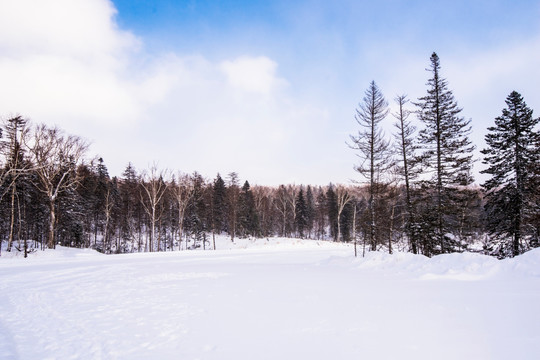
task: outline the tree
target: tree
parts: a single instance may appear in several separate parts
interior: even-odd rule
[[[176,208],[178,213],[177,217],[178,225],[178,234],[179,248],[181,248],[182,239],[184,228],[184,223],[185,219],[186,211],[189,205],[194,194],[194,185],[192,180],[189,175],[180,173],[178,173],[177,178],[177,183],[174,183],[171,189],[173,196],[176,201]],[[187,246],[187,239],[186,244]]]
[[[215,251],[215,232],[222,233],[225,229],[226,209],[227,191],[224,180],[221,177],[219,173],[214,181],[212,189],[212,230],[213,246]]]
[[[241,190],[239,197],[239,223],[240,233],[244,236],[253,236],[257,235],[259,226],[258,219],[255,207],[255,200],[248,181],[246,180]]]
[[[70,191],[75,187],[78,181],[76,174],[76,166],[82,159],[89,145],[79,137],[71,135],[65,135],[56,127],[50,128],[43,124],[36,127],[33,136],[33,143],[27,144],[27,150],[35,167],[36,180],[35,185],[47,198],[49,205],[49,221],[48,248],[55,248],[56,200],[61,193]]]
[[[140,182],[142,188],[141,193],[141,203],[150,221],[150,228],[149,251],[153,253],[154,247],[154,243],[156,236],[156,225],[162,215],[162,211],[159,211],[159,207],[168,185],[164,180],[165,171],[158,171],[156,164],[154,164],[151,168],[149,173],[145,172],[141,177]]]
[[[353,198],[346,187],[342,185],[338,185],[335,190],[336,198],[336,207],[337,237],[337,241],[343,240],[342,233],[342,216],[345,210],[347,205],[353,200]]]
[[[18,195],[17,184],[20,176],[30,167],[30,163],[24,159],[24,150],[22,146],[28,139],[29,128],[26,119],[19,115],[6,120],[4,125],[4,129],[6,140],[2,142],[1,147],[3,153],[6,158],[5,168],[2,174],[2,180],[8,180],[9,185],[7,191],[11,190],[11,205],[8,244],[7,251],[11,251],[12,244],[14,239],[14,232],[16,213],[16,208],[18,208],[15,203],[19,199]]]
[[[142,224],[142,215],[143,211],[140,203],[139,178],[135,169],[131,163],[128,163],[128,165],[124,171],[122,179],[119,185],[120,198],[122,199],[121,212],[121,229],[124,242],[131,241],[131,251],[135,250],[135,243],[137,240],[137,250],[141,252],[142,246],[141,230]]]
[[[326,203],[327,205],[327,200],[326,195],[322,188],[323,187],[319,187],[317,192],[315,208],[314,222],[316,223],[316,239],[323,239],[326,234],[327,217],[328,213]]]
[[[289,208],[289,195],[287,190],[284,185],[280,185],[278,189],[274,198],[274,205],[280,216],[281,223],[280,230],[280,236],[288,236],[288,227],[287,225],[290,211]]]
[[[377,223],[376,204],[378,193],[379,185],[385,182],[384,176],[393,166],[392,154],[389,141],[385,139],[380,124],[386,117],[389,111],[388,104],[378,86],[372,81],[365,93],[363,100],[356,112],[355,119],[360,127],[357,135],[350,135],[351,142],[349,145],[352,149],[357,150],[360,164],[354,168],[365,178],[369,188],[368,211],[370,220],[369,229],[369,241],[373,250],[375,250],[377,236],[376,235]]]
[[[237,227],[238,208],[239,198],[240,191],[238,183],[238,174],[232,171],[229,175],[228,183],[229,182],[227,189],[227,195],[228,201],[227,205],[228,211],[229,233],[231,237],[231,241],[233,242],[236,235]]]
[[[433,236],[437,241],[441,253],[452,251],[452,244],[446,234],[451,231],[448,221],[453,215],[452,193],[460,186],[466,186],[472,183],[471,169],[472,165],[472,153],[474,147],[468,137],[471,131],[470,122],[459,115],[462,110],[455,101],[452,91],[448,90],[448,82],[440,76],[440,63],[438,55],[434,53],[430,57],[431,64],[428,70],[432,75],[427,84],[428,88],[426,96],[419,98],[419,102],[414,104],[418,107],[417,114],[424,127],[419,134],[419,141],[423,148],[423,169],[425,173],[431,174],[428,180],[429,188],[433,189],[433,199],[436,222]]]
[[[329,184],[328,188],[326,192],[325,201],[325,209],[327,214],[329,227],[330,227],[330,235],[334,241],[339,241],[339,234],[338,223],[339,225],[338,216],[338,206],[336,194],[333,184]]]
[[[309,185],[307,186],[306,195],[306,219],[307,225],[306,223],[308,234],[308,238],[312,238],[312,233],[314,224],[315,216],[315,201],[311,186]]]
[[[534,196],[540,191],[535,181],[534,168],[540,160],[540,155],[537,147],[540,140],[540,134],[534,130],[540,122],[540,118],[533,118],[533,110],[528,108],[522,96],[514,90],[506,99],[507,107],[502,110],[502,115],[495,119],[495,126],[487,128],[489,132],[485,137],[488,148],[481,150],[484,156],[483,163],[489,167],[481,172],[488,174],[492,177],[483,184],[486,194],[487,201],[485,207],[488,214],[487,226],[490,233],[497,239],[508,239],[492,249],[498,257],[515,256],[523,252],[527,247],[525,240],[527,220],[534,206]]]
[[[272,233],[272,229],[274,224],[273,217],[273,200],[272,195],[273,193],[272,188],[265,186],[255,186],[251,189],[254,197],[256,213],[258,214],[259,224],[260,236],[268,236]]]
[[[394,134],[396,148],[396,152],[401,160],[396,162],[396,169],[398,174],[402,177],[404,184],[407,217],[406,222],[405,229],[410,245],[411,250],[414,254],[418,254],[418,240],[415,228],[415,216],[413,207],[412,190],[412,181],[417,178],[419,172],[416,152],[419,146],[414,142],[414,138],[416,129],[409,120],[410,111],[406,110],[405,106],[408,102],[407,95],[400,95],[395,98],[398,108],[397,113],[393,114],[397,121],[394,124],[398,132]]]
[[[192,191],[192,195],[187,209],[188,215],[187,214],[189,228],[188,229],[194,241],[193,248],[200,247],[199,242],[205,250],[207,241],[206,236],[207,227],[206,218],[208,208],[207,199],[205,195],[205,181],[199,173],[195,172],[191,177],[193,185]]]
[[[305,200],[303,188],[301,187],[298,193],[296,201],[295,216],[295,224],[300,238],[304,238],[306,229],[308,225],[308,210],[306,200]]]

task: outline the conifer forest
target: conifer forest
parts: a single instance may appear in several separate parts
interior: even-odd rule
[[[480,160],[473,157],[475,146],[470,140],[471,120],[466,119],[442,71],[439,57],[434,52],[429,60],[425,95],[415,100],[400,94],[390,101],[374,82],[369,84],[356,110],[351,111],[351,120],[356,122],[357,131],[344,141],[358,157],[355,166],[358,176],[355,183],[318,186],[307,184],[285,184],[278,186],[252,185],[233,172],[208,179],[197,173],[189,174],[152,165],[147,169],[136,169],[130,162],[120,176],[110,176],[105,160],[88,153],[89,144],[80,136],[67,134],[61,129],[31,122],[23,115],[3,117],[1,138],[0,211],[1,251],[18,251],[26,253],[59,245],[73,247],[92,248],[107,254],[134,252],[180,251],[198,248],[210,250],[215,248],[215,235],[226,235],[234,242],[236,238],[280,236],[354,243],[358,254],[368,251],[407,251],[428,256],[444,253],[474,251],[502,258],[516,256],[540,245],[540,118],[535,116],[520,93],[513,91],[501,103],[500,114],[489,128]],[[476,185],[472,169],[474,161],[483,163],[488,180]],[[380,124],[388,122],[395,124],[393,134],[384,133]],[[398,111],[390,112],[389,100]]]

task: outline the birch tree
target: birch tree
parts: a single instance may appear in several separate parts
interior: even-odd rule
[[[82,160],[88,148],[88,144],[79,137],[65,134],[56,127],[51,128],[41,124],[35,128],[31,142],[26,144],[26,148],[35,166],[34,170],[36,177],[35,185],[37,189],[45,195],[48,201],[49,209],[49,221],[48,244],[48,248],[55,248],[56,203],[56,200],[60,194],[74,189],[79,180],[76,173],[76,167]]]
[[[190,203],[191,199],[193,196],[193,182],[188,174],[184,174],[179,172],[177,175],[177,182],[171,189],[176,202],[178,214],[178,229],[179,249],[181,246],[183,233],[184,229],[184,225],[186,210]]]
[[[142,188],[141,193],[141,203],[146,213],[149,217],[150,225],[150,236],[148,244],[149,246],[148,251],[153,252],[156,230],[156,225],[162,214],[159,210],[159,206],[165,193],[167,188],[167,183],[163,180],[166,173],[164,170],[158,171],[156,164],[151,167],[150,172],[146,172],[142,174],[140,183]]]

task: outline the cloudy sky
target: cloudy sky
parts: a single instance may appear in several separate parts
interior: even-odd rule
[[[21,114],[35,122],[56,125],[91,142],[91,154],[103,157],[111,175],[120,175],[130,160],[140,171],[156,161],[160,167],[189,172],[198,171],[208,178],[234,171],[252,183],[271,185],[286,183],[347,183],[360,177],[354,172],[355,154],[345,143],[358,129],[352,116],[371,80],[375,80],[390,103],[397,94],[407,94],[413,101],[425,94],[430,54],[435,50],[441,58],[442,72],[467,118],[472,118],[474,141],[481,150],[486,129],[501,112],[506,96],[513,90],[520,92],[538,117],[540,110],[540,1],[459,0],[447,1],[301,1],[279,0],[271,1],[19,0],[0,0],[0,117]],[[391,130],[392,117],[387,118],[387,129]]]

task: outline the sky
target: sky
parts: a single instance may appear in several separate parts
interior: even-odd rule
[[[425,94],[430,54],[435,51],[440,56],[442,77],[446,78],[465,118],[472,119],[472,141],[477,145],[476,158],[480,159],[479,150],[485,147],[484,134],[505,106],[504,99],[514,90],[519,91],[538,117],[540,113],[540,1],[351,1],[270,1],[16,0],[0,0],[0,118],[21,114],[35,123],[55,125],[92,143],[87,157],[102,156],[112,176],[120,176],[130,161],[140,172],[156,164],[159,168],[190,173],[197,171],[208,179],[236,171],[241,179],[258,185],[350,183],[363,180],[353,169],[359,158],[345,142],[359,130],[353,116],[370,82],[374,79],[394,111],[394,97],[405,93],[413,102]],[[389,136],[392,131],[393,116],[388,117],[383,126]],[[480,174],[481,160],[475,164],[477,183],[486,179]]]

